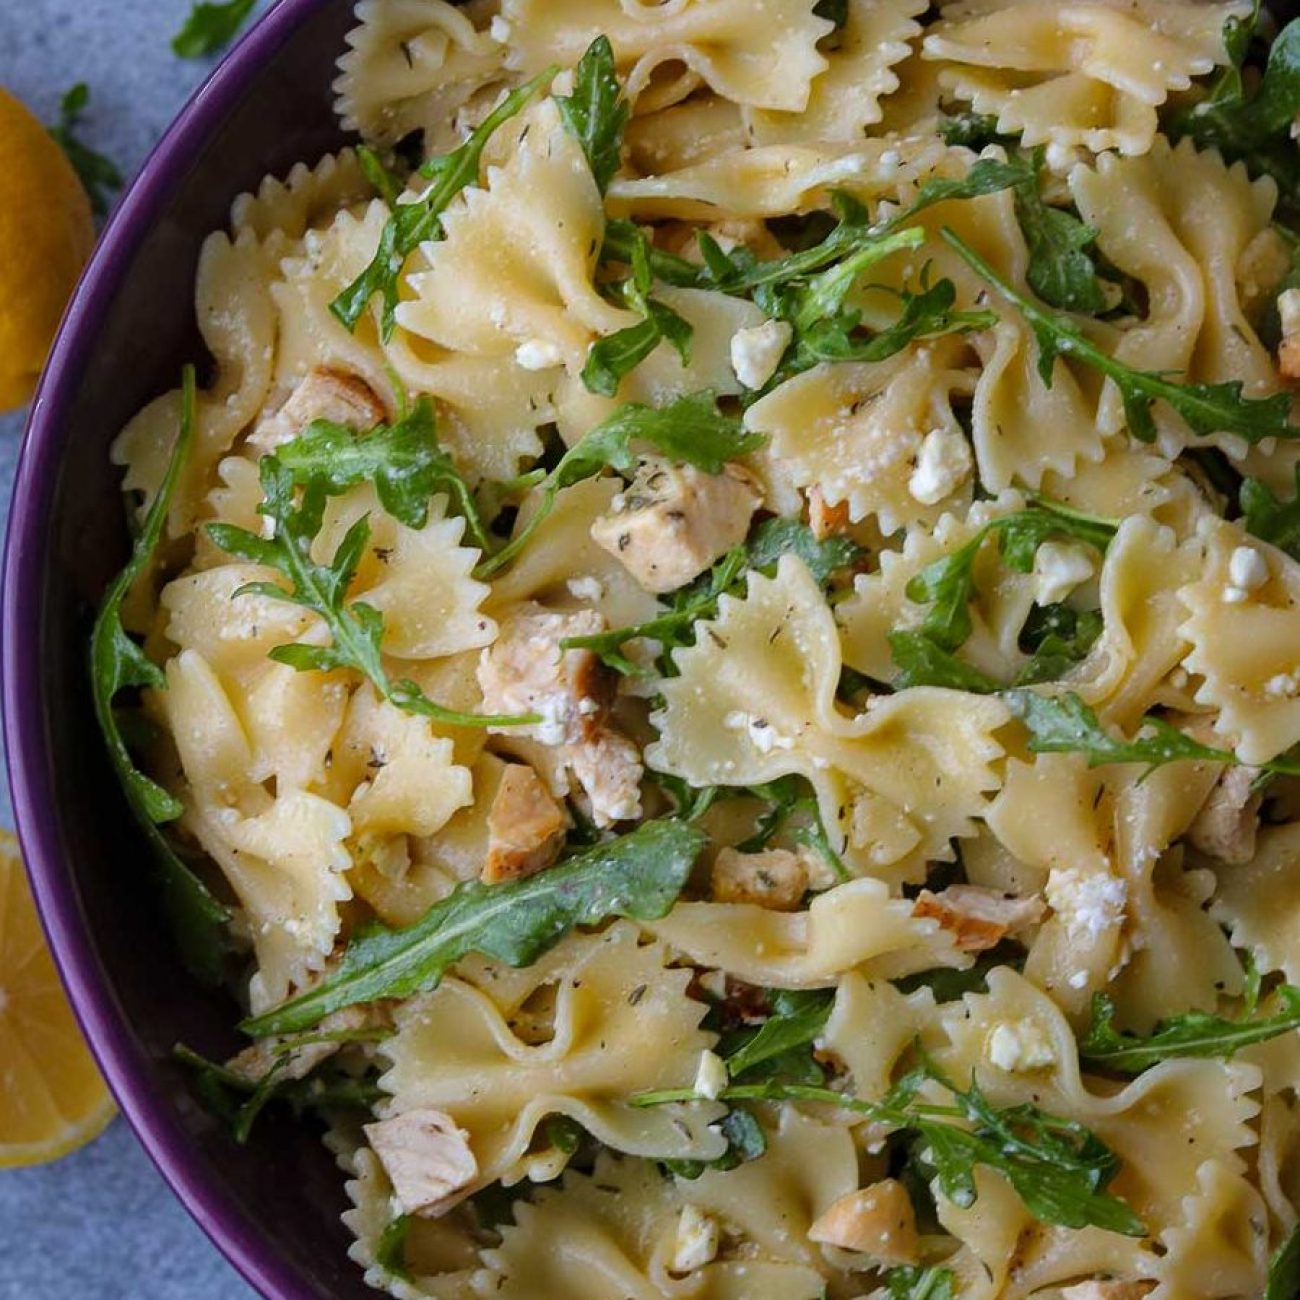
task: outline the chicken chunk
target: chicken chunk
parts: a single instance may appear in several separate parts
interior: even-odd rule
[[[870,1186],[847,1194],[838,1199],[813,1222],[808,1231],[810,1240],[870,1255],[882,1263],[890,1265],[914,1264],[919,1258],[919,1241],[913,1206],[904,1185],[895,1179],[885,1179]]]
[[[809,884],[808,871],[803,861],[794,853],[784,849],[774,849],[751,853],[744,853],[726,846],[718,852],[713,864],[711,882],[714,900],[726,903],[751,903],[776,911],[794,911],[799,909]]]
[[[1061,1300],[1142,1300],[1154,1289],[1155,1283],[1148,1281],[1126,1281],[1113,1279],[1085,1281],[1063,1288],[1060,1293]]]
[[[478,1165],[465,1133],[446,1112],[431,1108],[420,1108],[363,1127],[366,1138],[387,1173],[403,1212],[429,1218],[439,1217],[467,1195],[478,1175]]]
[[[736,465],[727,465],[722,474],[713,475],[689,465],[679,465],[660,457],[645,457],[629,489],[613,498],[611,513],[596,518],[590,532],[596,543],[616,557],[643,588],[656,595],[674,591],[694,579],[730,548],[745,540],[750,521],[762,498],[760,490],[748,472]]]
[[[307,374],[276,413],[261,421],[249,438],[250,443],[264,454],[296,437],[316,420],[324,420],[360,432],[368,431],[387,418],[384,405],[368,384],[357,376],[327,367],[316,367]]]
[[[809,525],[816,539],[821,540],[846,531],[850,522],[848,501],[843,501],[833,506],[827,503],[824,495],[819,487],[814,485],[808,489],[807,495],[809,514]]]
[[[1262,795],[1253,788],[1260,774],[1258,769],[1247,766],[1232,766],[1224,771],[1187,831],[1187,840],[1194,848],[1225,863],[1238,864],[1250,861],[1254,857]]]
[[[524,764],[510,764],[505,768],[488,816],[489,844],[481,879],[486,883],[493,884],[529,876],[551,865],[557,858],[564,844],[568,818],[563,808],[552,796],[533,768]]]
[[[954,933],[957,950],[970,952],[983,951],[994,947],[1009,934],[1041,921],[1045,911],[1044,902],[1036,897],[1024,898],[1010,897],[991,889],[969,885],[954,885],[936,893],[924,889],[915,899],[913,916],[936,918],[943,929]]]
[[[564,639],[596,634],[606,629],[604,617],[590,609],[558,614],[533,604],[503,621],[497,641],[484,651],[477,671],[486,711],[493,713],[540,714],[541,722],[509,729],[509,733],[563,749],[563,758],[590,801],[593,819],[600,826],[639,816],[642,767],[638,748],[612,724],[610,713],[617,682],[592,651],[561,648]]]

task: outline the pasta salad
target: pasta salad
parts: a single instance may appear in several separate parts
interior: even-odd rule
[[[353,1257],[372,1285],[402,1299],[995,1300],[1283,1300],[1300,1292],[1300,381],[1300,31],[1245,0],[471,0],[361,0],[336,83],[339,118],[362,143],[263,183],[202,246],[195,310],[211,362],[142,410],[115,442],[136,543],[95,624],[92,665],[99,719],[188,968],[238,996],[246,1047],[224,1063],[176,1049],[238,1141],[291,1114],[317,1117],[346,1182]]]

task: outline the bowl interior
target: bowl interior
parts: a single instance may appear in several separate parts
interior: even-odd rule
[[[242,1149],[194,1099],[186,1074],[169,1057],[178,1040],[219,1058],[237,1045],[234,1004],[223,994],[203,991],[184,974],[149,888],[145,844],[134,830],[99,741],[87,683],[87,643],[94,605],[127,553],[118,472],[107,461],[110,441],[136,409],[177,383],[183,362],[203,355],[192,310],[194,272],[203,236],[226,224],[231,197],[301,160],[312,161],[343,142],[332,113],[330,85],[353,7],[338,0],[283,0],[194,101],[146,169],[114,221],[72,307],[36,406],[15,496],[6,566],[4,669],[6,732],[16,812],[46,924],[79,1013],[124,1109],[173,1186],[246,1276],[269,1296],[340,1299],[373,1295],[346,1256],[343,1179],[312,1127],[265,1120]]]

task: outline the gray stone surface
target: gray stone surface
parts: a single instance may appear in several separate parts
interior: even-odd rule
[[[0,1172],[0,1300],[245,1300],[253,1294],[216,1252],[169,1191],[121,1120],[89,1148],[51,1167]],[[47,121],[54,118],[63,90],[83,79],[92,89],[92,107],[83,135],[87,142],[114,158],[125,175],[133,174],[208,66],[180,61],[171,54],[168,40],[188,12],[189,0],[0,0],[0,84],[19,96]],[[0,525],[6,518],[23,419],[21,415],[0,417]],[[7,790],[0,799],[0,821],[9,822]]]

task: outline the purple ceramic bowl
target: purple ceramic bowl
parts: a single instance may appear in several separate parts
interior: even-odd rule
[[[17,476],[4,565],[2,659],[4,724],[14,811],[45,927],[80,1021],[121,1108],[169,1183],[196,1219],[251,1284],[275,1300],[345,1300],[373,1296],[346,1255],[343,1179],[314,1132],[288,1124],[264,1124],[244,1148],[198,1105],[170,1054],[179,1039],[218,1057],[236,1047],[234,1004],[186,978],[148,889],[144,844],[134,830],[98,737],[87,680],[88,635],[96,602],[128,552],[117,477],[107,458],[111,439],[138,407],[176,383],[183,362],[203,356],[193,317],[193,281],[200,245],[206,233],[225,224],[232,197],[302,159],[312,160],[342,143],[331,109],[330,82],[353,13],[350,0],[282,0],[221,66],[178,118],[117,210],[71,303],[36,399]]]

